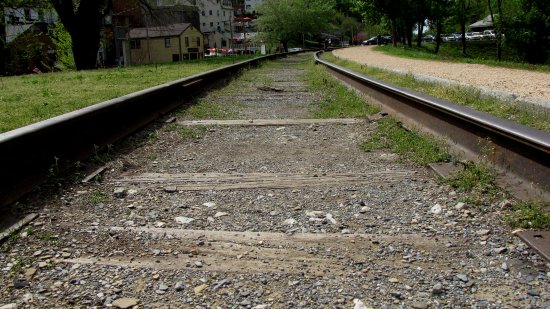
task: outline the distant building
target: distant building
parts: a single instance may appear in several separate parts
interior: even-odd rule
[[[257,8],[262,4],[264,0],[245,0],[244,6],[245,13],[250,14],[257,14]]]
[[[128,41],[126,45],[124,61],[128,65],[173,62],[188,59],[195,59],[202,58],[204,54],[204,47],[203,34],[195,27],[188,23],[181,23],[172,25],[131,29],[128,34]]]
[[[481,20],[477,21],[473,24],[469,25],[470,31],[477,32],[481,32],[485,30],[492,29],[493,29],[493,22],[491,16],[492,15],[487,16]],[[498,14],[493,15],[498,17]]]
[[[55,23],[58,19],[57,15],[54,10],[33,8],[14,8],[4,7],[4,20],[6,37],[4,42],[9,43],[12,41],[18,36],[27,30],[35,23],[42,23],[51,24]]]

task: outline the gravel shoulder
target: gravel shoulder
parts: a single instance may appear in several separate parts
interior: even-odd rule
[[[400,160],[398,156],[386,150],[365,152],[358,147],[377,126],[376,122],[291,123],[280,125],[210,125],[202,127],[200,137],[189,136],[185,120],[194,120],[176,111],[177,123],[155,123],[140,134],[148,137],[127,150],[117,152],[106,165],[101,181],[67,186],[51,196],[26,199],[17,207],[36,211],[40,215],[27,228],[4,244],[0,253],[0,308],[396,308],[549,308],[549,266],[515,237],[501,218],[502,210],[497,203],[478,207],[462,203],[463,194],[437,182],[431,172],[420,166]],[[231,102],[238,112],[235,120],[312,118],[322,98],[321,93],[306,93],[302,76],[305,62],[311,61],[311,54],[287,58],[245,73],[226,87],[200,98],[221,105]],[[283,91],[265,91],[266,84]],[[245,96],[235,89],[249,89]]]
[[[521,101],[530,102],[550,108],[550,74],[541,72],[506,68],[500,68],[477,64],[451,63],[418,59],[403,58],[389,55],[373,50],[373,46],[360,46],[336,50],[332,52],[338,57],[371,66],[400,72],[406,74],[413,74],[421,77],[434,78],[483,89],[488,93],[509,98],[514,98]]]

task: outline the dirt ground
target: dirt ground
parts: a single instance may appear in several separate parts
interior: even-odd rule
[[[440,78],[462,84],[512,94],[526,101],[534,101],[550,108],[550,74],[546,73],[507,68],[501,68],[477,64],[455,63],[396,57],[373,50],[374,46],[360,46],[350,48],[340,49],[333,52],[337,57],[354,61],[371,66],[424,76]]]

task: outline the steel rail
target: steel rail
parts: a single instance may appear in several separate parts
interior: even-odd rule
[[[522,198],[539,198],[550,201],[550,134],[545,132],[503,119],[463,106],[458,105],[407,89],[395,86],[366,76],[323,60],[319,58],[319,53],[315,53],[315,62],[324,65],[338,78],[350,86],[366,95],[384,110],[393,114],[405,124],[445,138],[450,141],[453,150],[467,159],[476,160],[481,157],[485,158],[499,170],[505,173],[511,181],[507,181],[514,186],[513,191]]]
[[[134,132],[168,112],[185,103],[196,94],[233,75],[244,69],[266,60],[271,60],[294,53],[284,53],[265,56],[238,63],[153,87],[107,101],[46,120],[0,134],[0,207],[9,205],[44,182],[51,176],[73,167],[80,161],[92,155],[102,148]]]

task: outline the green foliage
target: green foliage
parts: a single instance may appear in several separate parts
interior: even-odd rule
[[[312,63],[307,67],[306,81],[311,92],[320,93],[323,100],[320,105],[320,110],[314,114],[316,118],[331,118],[364,117],[379,111],[379,109],[366,103],[364,98],[361,97],[356,93],[348,89],[333,77],[324,69]]]
[[[262,32],[263,38],[267,41],[281,42],[286,50],[289,40],[295,39],[301,41],[301,36],[307,34],[314,35],[319,34],[322,29],[327,27],[329,21],[334,17],[335,13],[334,9],[335,5],[334,0],[266,0],[258,9],[260,15],[257,21],[258,30]]]
[[[72,40],[70,34],[66,30],[62,23],[57,23],[49,28],[49,33],[56,47],[56,52],[57,60],[56,67],[64,69],[75,69],[75,64],[74,59],[72,51]]]
[[[536,63],[540,64],[547,63],[550,56],[550,2],[546,0],[519,0],[519,10],[512,15],[502,20],[506,28],[505,37],[506,44],[515,48],[521,53],[525,61],[532,63]]]
[[[95,190],[95,191],[91,193],[88,197],[88,204],[90,205],[94,205],[105,202],[108,198],[107,194],[100,190]]]
[[[541,202],[529,201],[524,201],[513,205],[511,210],[511,214],[505,217],[506,219],[512,227],[528,228],[533,229],[546,229],[550,228],[550,204]]]
[[[184,115],[192,117],[194,119],[228,119],[235,118],[237,113],[230,108],[236,105],[230,103],[221,105],[214,102],[209,101],[203,98],[197,100],[197,103],[193,105],[187,109],[183,111]]]
[[[180,135],[184,138],[190,138],[199,139],[203,137],[206,133],[208,129],[206,126],[197,126],[195,127],[185,127],[180,130]]]
[[[475,164],[472,162],[468,162],[464,165],[464,169],[451,175],[447,180],[448,184],[455,188],[460,189],[464,191],[472,191],[474,190],[482,192],[487,192],[495,187],[495,180],[496,174],[494,170],[483,164]]]
[[[440,162],[449,161],[451,157],[448,151],[447,147],[443,141],[430,135],[407,130],[402,127],[401,123],[390,117],[384,117],[379,123],[376,131],[371,135],[367,141],[362,144],[362,148],[367,151],[386,148],[391,150],[399,154],[404,158],[423,165],[435,162]]]

